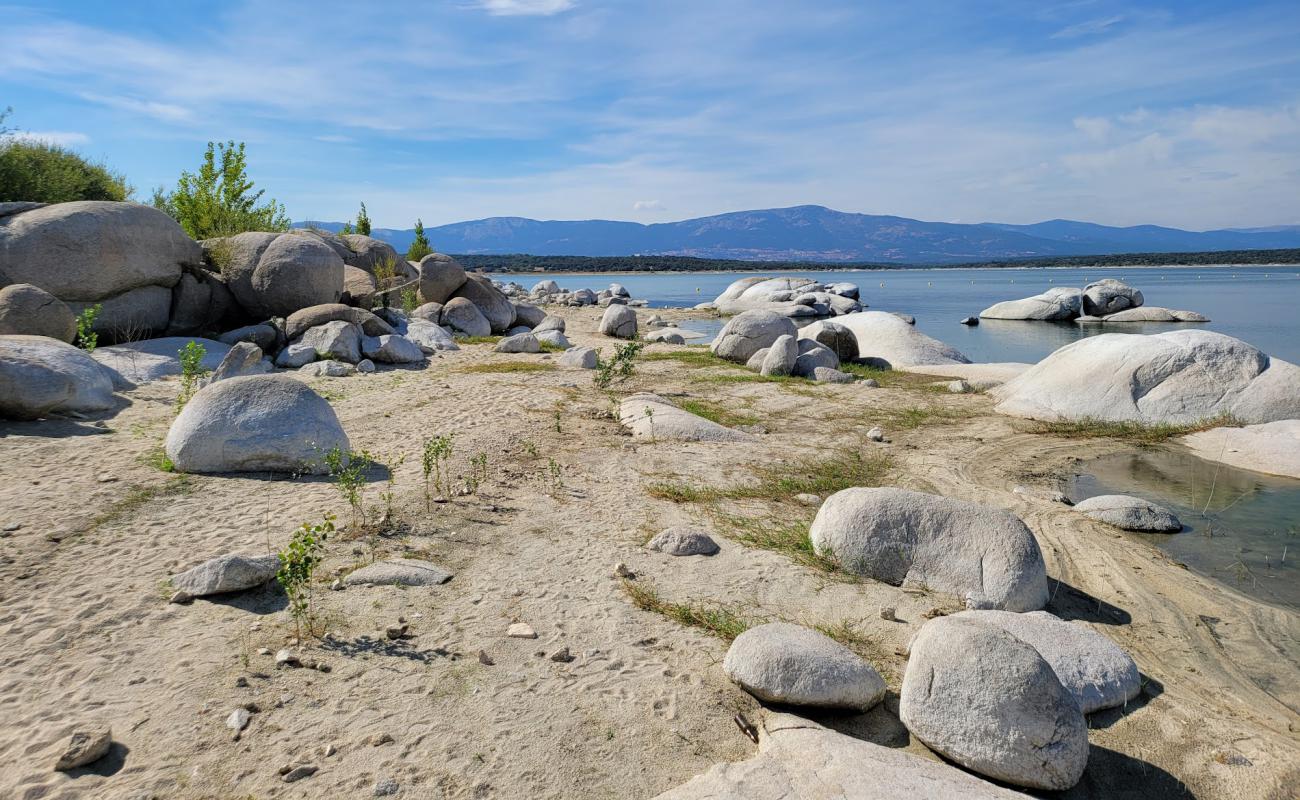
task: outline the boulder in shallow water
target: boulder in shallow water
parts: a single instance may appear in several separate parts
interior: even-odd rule
[[[1141,532],[1160,532],[1169,533],[1181,531],[1182,524],[1173,513],[1164,507],[1134,496],[1122,495],[1100,495],[1079,502],[1074,506],[1074,510],[1100,521],[1125,530]]]
[[[979,317],[986,319],[1062,321],[1071,320],[1081,314],[1081,292],[1077,289],[1057,287],[1031,297],[1000,302],[980,312]]]
[[[834,322],[850,330],[856,338],[859,355],[858,360],[878,367],[895,368],[917,365],[956,364],[970,363],[966,357],[954,348],[921,332],[894,314],[886,312],[866,311],[837,317]]]
[[[1082,301],[1082,312],[1087,315],[1104,316],[1143,305],[1144,299],[1142,292],[1121,281],[1107,278],[1084,286]]]
[[[1104,324],[1132,322],[1210,322],[1208,318],[1195,312],[1171,309],[1155,306],[1143,306],[1139,308],[1130,308],[1106,316],[1103,320]]]

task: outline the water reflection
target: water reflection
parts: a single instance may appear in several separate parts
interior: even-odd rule
[[[1191,568],[1230,585],[1243,593],[1286,607],[1300,609],[1300,485],[1299,481],[1256,473],[1206,461],[1178,448],[1162,448],[1110,455],[1082,464],[1070,487],[1070,496],[1077,500],[1101,494],[1132,494],[1170,507],[1186,526],[1179,534],[1142,534]]]

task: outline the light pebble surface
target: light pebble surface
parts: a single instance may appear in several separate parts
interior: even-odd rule
[[[1057,596],[1048,609],[1099,630],[1130,654],[1160,688],[1090,731],[1091,757],[1084,784],[1104,796],[1135,785],[1155,796],[1174,796],[1179,780],[1200,800],[1280,796],[1294,778],[1300,683],[1297,659],[1278,656],[1300,638],[1297,615],[1254,602],[1175,565],[1131,536],[1110,536],[1065,507],[1013,494],[1026,469],[1048,472],[1112,450],[1116,444],[1025,434],[1022,422],[991,414],[988,396],[806,384],[824,397],[792,391],[787,384],[701,382],[714,368],[643,359],[619,394],[652,391],[674,403],[689,397],[755,416],[769,433],[733,443],[652,441],[622,436],[608,399],[583,371],[465,372],[464,367],[518,361],[546,364],[539,355],[493,353],[491,344],[467,344],[417,369],[305,381],[329,399],[352,443],[392,468],[400,536],[357,537],[346,531],[352,511],[328,480],[168,474],[148,464],[174,418],[175,379],[144,383],[103,430],[79,421],[0,422],[0,522],[23,524],[0,540],[0,765],[0,797],[338,798],[368,795],[380,780],[396,781],[400,797],[434,795],[556,798],[654,797],[720,765],[747,763],[758,750],[732,720],[738,711],[763,731],[767,713],[722,672],[726,641],[633,605],[624,585],[653,587],[663,600],[855,631],[893,693],[904,671],[904,647],[937,599],[873,581],[843,582],[714,529],[721,551],[712,557],[671,558],[645,550],[646,539],[665,528],[703,524],[696,508],[651,497],[644,487],[668,479],[706,486],[750,480],[754,472],[862,446],[852,430],[881,424],[890,439],[859,452],[889,454],[909,487],[1014,511],[1039,540]],[[299,524],[336,516],[313,602],[331,638],[296,646],[282,596],[273,586],[184,606],[168,604],[162,581],[215,554],[280,552]],[[489,474],[476,493],[426,507],[418,453],[423,436],[454,432],[453,480],[469,474],[471,457],[486,453]],[[437,587],[327,589],[333,578],[373,559],[427,559],[456,575]],[[927,760],[955,780],[969,777],[906,737],[888,700],[843,722],[847,732]],[[90,719],[111,725],[116,743],[104,767],[72,776],[52,770],[73,731]],[[555,308],[575,345],[612,348],[596,331],[602,309]],[[756,500],[744,507],[757,518],[809,519],[812,506]],[[955,411],[944,423],[903,429],[893,415],[922,404]],[[261,706],[238,743],[223,722],[247,701]],[[274,668],[274,653],[286,648],[332,669]],[[377,472],[365,489],[366,510],[382,515],[387,477]],[[312,764],[320,770],[286,788],[276,768]],[[413,638],[387,641],[384,631],[401,617]],[[535,641],[504,635],[520,619],[535,628]],[[708,352],[703,348],[655,344],[654,352]],[[621,561],[638,577],[625,583],[610,568]],[[667,320],[684,321],[688,312],[654,309]],[[561,487],[548,476],[550,458],[561,468]],[[386,732],[393,744],[362,745]],[[572,662],[549,660],[568,647]]]

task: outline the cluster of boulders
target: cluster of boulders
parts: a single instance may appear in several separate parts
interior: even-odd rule
[[[1195,312],[1148,306],[1144,306],[1144,297],[1141,291],[1119,280],[1105,279],[1085,285],[1082,290],[1064,287],[1055,287],[1032,297],[1000,302],[980,312],[979,317],[985,319],[1018,320],[1073,321],[1083,324],[1102,324],[1132,322],[1209,322],[1208,318]],[[968,317],[963,323],[971,325],[978,320]]]
[[[1060,791],[1077,784],[1088,762],[1087,714],[1127,703],[1141,692],[1140,673],[1132,658],[1106,636],[1038,609],[1048,600],[1044,563],[1033,535],[1019,519],[1005,511],[912,491],[858,488],[832,494],[818,513],[811,532],[815,549],[847,570],[890,583],[962,597],[968,610],[928,620],[909,645],[898,706],[899,719],[912,735],[950,760],[980,775],[1015,786]],[[733,641],[721,666],[730,679],[761,701],[789,707],[865,712],[883,700],[887,685],[874,667],[843,644],[816,630],[786,622],[771,622],[748,629]],[[863,767],[886,757],[869,745],[794,716],[772,715],[765,724],[758,757],[742,765],[718,766],[661,798],[746,797],[749,790],[800,771],[816,776],[818,786],[836,796],[891,797],[903,794],[844,792],[863,780]],[[945,786],[961,797],[1017,796],[960,772],[935,769],[924,761],[893,757],[898,762],[878,778],[903,787],[924,787],[924,797]],[[791,748],[803,736],[816,751]]]
[[[601,290],[594,290],[586,288],[575,290],[562,289],[554,280],[547,279],[537,282],[529,291],[515,281],[497,285],[507,296],[517,300],[524,300],[540,305],[557,305],[579,307],[592,305],[606,307],[612,305],[645,306],[647,301],[632,298],[628,289],[618,282],[611,283],[608,288]]]
[[[745,311],[762,310],[788,317],[823,317],[851,314],[859,311],[866,306],[860,302],[859,288],[854,284],[846,282],[823,284],[810,278],[798,277],[771,278],[756,276],[743,278],[734,282],[712,302],[698,305],[697,309],[714,310],[724,315],[737,314]]]
[[[794,376],[828,382],[852,382],[852,376],[838,369],[844,363],[860,363],[882,368],[932,364],[962,364],[970,362],[962,354],[947,345],[921,333],[898,315],[884,312],[857,312],[830,320],[820,320],[799,328],[789,317],[770,310],[762,309],[741,312],[728,321],[710,346],[714,355],[742,364],[766,376]]]

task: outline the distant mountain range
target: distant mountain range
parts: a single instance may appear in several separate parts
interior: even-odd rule
[[[1300,225],[1196,232],[1156,226],[1113,227],[1069,220],[1054,220],[1027,225],[934,223],[899,217],[838,212],[822,206],[808,206],[736,212],[669,223],[646,224],[605,220],[541,221],[516,217],[497,217],[426,228],[426,234],[437,251],[455,254],[511,254],[597,256],[668,255],[719,259],[937,264],[1002,259],[1150,252],[1187,252],[1300,248]],[[404,252],[414,239],[413,230],[375,229],[372,234]],[[300,222],[297,227],[315,226],[335,232],[342,223]]]

